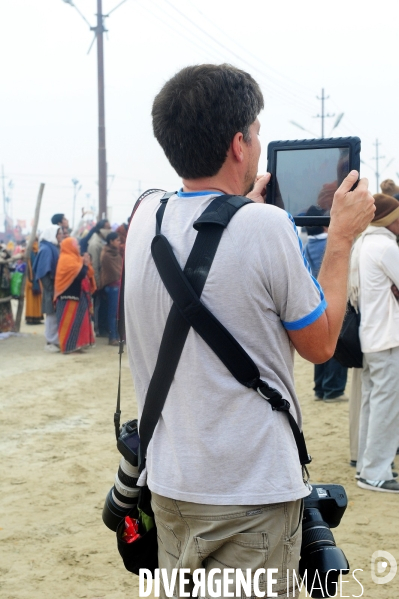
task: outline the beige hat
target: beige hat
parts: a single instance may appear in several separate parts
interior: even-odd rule
[[[392,179],[387,179],[383,181],[382,181],[380,185],[383,194],[390,196],[394,196],[395,194],[399,193],[399,188],[394,182]]]
[[[374,197],[376,209],[374,218],[371,224],[374,226],[387,227],[399,218],[399,201],[393,197],[389,195],[383,194],[376,194],[372,197]]]

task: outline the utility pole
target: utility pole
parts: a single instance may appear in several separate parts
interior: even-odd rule
[[[378,146],[382,144],[378,142],[378,137],[373,145],[376,147],[376,155],[374,158],[376,161],[376,168],[375,172],[376,176],[376,193],[380,193],[379,184],[379,175],[380,177],[379,168],[379,160],[383,159],[386,157],[384,156],[379,156],[378,150]]]
[[[4,165],[2,165],[2,171],[1,175],[2,183],[3,206],[4,212],[4,230],[6,233],[9,228],[9,218],[13,217],[10,212],[11,198],[9,194],[13,187],[13,182],[9,179],[7,187],[7,193],[5,183],[6,177],[4,173]]]
[[[4,169],[4,165],[2,165],[2,189],[3,199],[4,219],[4,230],[6,233],[8,224],[7,219],[7,199],[5,189],[5,180]]]
[[[74,188],[73,203],[72,222],[72,231],[74,230],[75,226],[75,213],[76,199],[79,192],[83,185],[79,185],[79,180],[75,179],[72,179],[72,183]]]
[[[97,27],[90,28],[95,32],[97,43],[97,64],[98,86],[98,161],[99,183],[99,211],[98,218],[99,220],[107,217],[107,172],[106,151],[105,128],[105,111],[104,88],[104,63],[103,40],[103,34],[106,30],[104,27],[104,16],[102,13],[102,0],[97,0]]]
[[[314,118],[321,118],[321,138],[324,138],[324,119],[327,118],[333,117],[336,115],[334,114],[324,113],[324,104],[325,100],[329,99],[329,96],[324,96],[324,88],[322,88],[322,91],[321,98],[317,97],[318,100],[321,100],[321,114],[317,114]]]
[[[95,27],[90,26],[90,23],[77,7],[72,0],[62,0],[66,3],[74,7],[95,35],[93,42],[97,39],[97,68],[98,90],[98,177],[99,191],[98,220],[107,217],[107,173],[106,150],[105,125],[104,75],[104,60],[103,33],[107,31],[104,26],[104,20],[115,10],[127,0],[122,0],[107,14],[102,14],[102,0],[97,0],[97,23]],[[92,44],[89,49],[89,53],[92,46]]]

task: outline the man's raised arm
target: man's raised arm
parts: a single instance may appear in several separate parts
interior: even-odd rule
[[[359,176],[357,171],[352,170],[335,193],[331,211],[331,218],[325,254],[318,278],[319,283],[323,289],[327,305],[325,312],[313,323],[303,329],[286,331],[294,346],[301,356],[314,363],[323,363],[333,356],[345,313],[347,301],[347,285],[350,253],[354,240],[368,225],[373,219],[375,210],[374,199],[368,189],[368,179],[361,179],[354,191],[350,191]]]

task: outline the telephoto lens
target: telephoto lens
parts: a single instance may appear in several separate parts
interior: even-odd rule
[[[118,471],[115,477],[115,481],[114,485],[107,495],[102,514],[103,521],[106,526],[115,532],[122,519],[137,505],[139,490],[137,486],[138,475],[138,468],[137,459],[135,466],[122,457],[120,463]]]
[[[330,527],[336,527],[339,523],[347,505],[346,493],[341,485],[325,484],[314,486],[311,495],[304,500],[304,512],[302,524],[302,536],[301,557],[299,567],[299,573],[306,586],[308,592],[312,598],[336,597],[338,581],[340,574],[347,574],[349,570],[349,564],[343,551],[337,547]]]

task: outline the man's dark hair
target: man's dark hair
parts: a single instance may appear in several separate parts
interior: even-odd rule
[[[64,214],[62,213],[55,213],[51,219],[51,223],[55,225],[61,224],[63,217],[64,219]]]
[[[214,176],[218,173],[224,162],[231,142],[237,132],[242,132],[245,141],[250,142],[249,128],[264,106],[263,95],[256,81],[247,73],[228,64],[217,65],[205,64],[183,68],[165,84],[154,100],[152,111],[153,127],[154,134],[164,151],[169,161],[180,177],[190,179]]]

